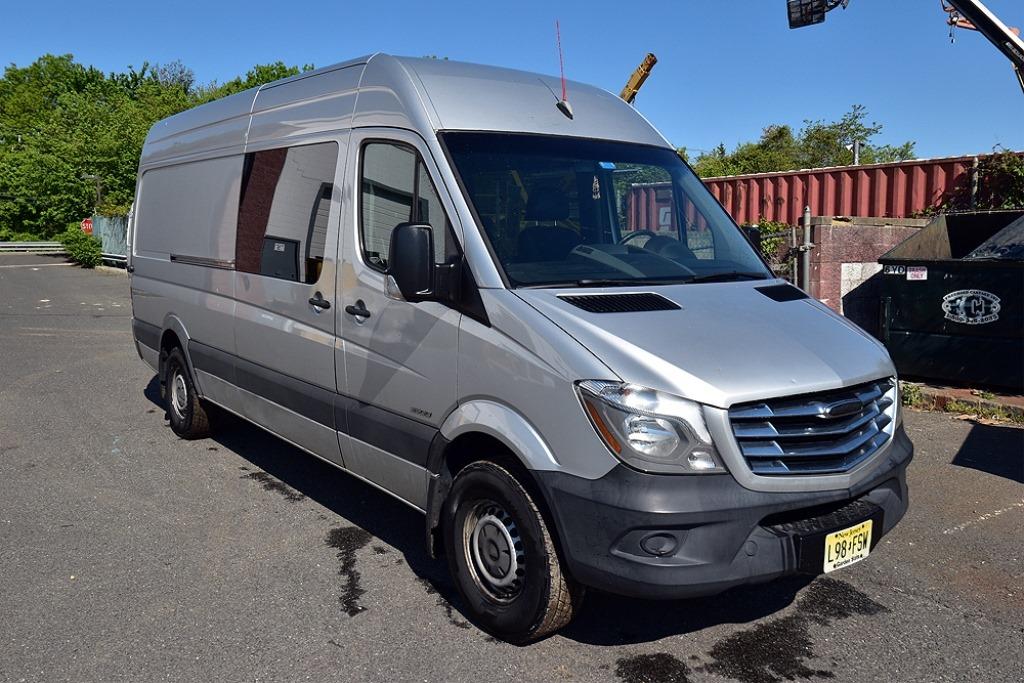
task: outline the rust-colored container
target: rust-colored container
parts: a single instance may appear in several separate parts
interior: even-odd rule
[[[940,203],[946,195],[962,184],[969,182],[971,170],[978,157],[964,156],[882,164],[814,169],[774,173],[708,178],[703,181],[738,223],[756,223],[760,221],[779,221],[794,225],[799,224],[805,206],[809,206],[813,216],[852,216],[901,218],[912,217]]]

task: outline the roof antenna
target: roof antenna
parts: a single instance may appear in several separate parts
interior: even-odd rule
[[[568,118],[572,120],[574,116],[571,106],[567,99],[567,92],[566,81],[564,71],[564,65],[562,48],[561,46],[559,21],[556,18],[556,38],[559,58],[561,77],[561,99],[556,103],[556,107]]]

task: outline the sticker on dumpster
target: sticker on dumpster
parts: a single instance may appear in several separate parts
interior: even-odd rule
[[[942,306],[946,319],[959,323],[969,325],[980,325],[996,321],[1001,308],[999,297],[987,291],[975,289],[953,291],[943,297]]]
[[[927,280],[928,271],[926,266],[907,266],[906,271],[906,279],[909,281],[922,281]]]
[[[900,276],[905,275],[906,271],[906,266],[900,265],[894,265],[888,264],[883,266],[883,275],[895,275]]]

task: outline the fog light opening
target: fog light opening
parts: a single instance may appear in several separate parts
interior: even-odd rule
[[[664,533],[656,533],[645,537],[641,540],[640,545],[644,552],[657,557],[663,557],[673,554],[678,548],[678,541],[673,535]]]

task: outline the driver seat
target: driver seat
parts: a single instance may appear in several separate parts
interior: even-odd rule
[[[580,235],[575,230],[557,224],[569,218],[570,208],[568,196],[556,187],[542,186],[533,189],[528,196],[524,220],[552,224],[547,226],[537,225],[521,229],[517,239],[517,256],[519,261],[526,262],[560,261],[565,259],[572,250],[582,242]]]

